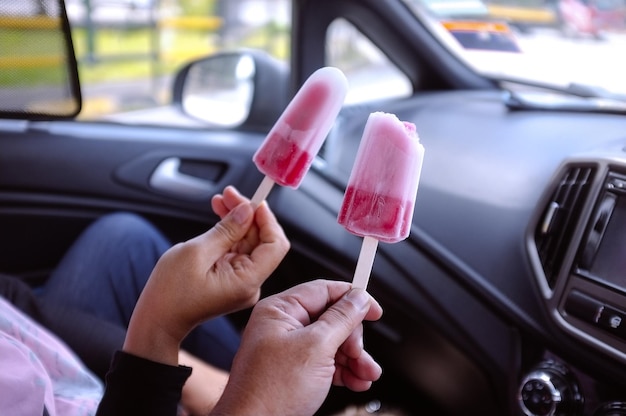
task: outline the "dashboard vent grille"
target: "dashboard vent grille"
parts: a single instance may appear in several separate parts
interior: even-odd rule
[[[572,236],[576,228],[581,211],[584,205],[593,179],[594,169],[590,167],[571,167],[562,177],[545,211],[542,219],[535,232],[535,241],[539,256],[549,287],[553,288],[560,270]]]

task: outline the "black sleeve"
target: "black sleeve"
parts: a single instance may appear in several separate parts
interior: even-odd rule
[[[142,415],[151,416],[175,416],[181,398],[182,388],[192,370],[189,366],[171,366],[144,359],[118,350],[114,356],[110,369],[106,376],[106,386],[104,395],[97,412],[96,416],[138,416]]]

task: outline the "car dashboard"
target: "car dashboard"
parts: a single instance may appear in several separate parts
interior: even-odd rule
[[[321,162],[291,199],[315,199],[321,211],[313,216],[305,236],[319,240],[329,253],[346,253],[341,267],[337,267],[348,280],[352,260],[358,255],[359,240],[333,223],[347,177],[368,112],[387,111],[415,124],[426,152],[411,234],[404,242],[380,245],[369,288],[386,310],[384,319],[372,325],[374,349],[385,355],[390,376],[404,378],[443,407],[437,411],[461,414],[471,409],[478,414],[574,415],[609,415],[626,409],[626,332],[623,321],[626,313],[625,240],[623,231],[626,205],[626,118],[620,115],[573,112],[511,110],[505,106],[502,91],[460,91],[444,93],[423,94],[407,100],[348,108],[341,114],[325,148]],[[324,175],[335,178],[335,187],[323,180]],[[301,212],[294,205],[284,211]],[[294,214],[290,221],[302,224]]]

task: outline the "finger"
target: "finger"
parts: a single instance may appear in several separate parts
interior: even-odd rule
[[[223,196],[225,206],[230,210],[234,209],[235,207],[243,202],[250,202],[248,198],[244,197],[235,187],[229,185],[224,189]]]
[[[354,376],[361,379],[374,381],[380,378],[382,371],[381,367],[367,351],[363,350],[357,359],[348,359],[348,367]]]
[[[223,219],[230,211],[243,202],[249,202],[249,200],[242,195],[233,186],[227,186],[222,195],[215,195],[212,199],[212,209]],[[232,251],[236,253],[249,255],[259,243],[258,232],[258,227],[251,227],[245,237],[234,246],[232,247]]]
[[[284,236],[284,232],[277,219],[269,207],[266,201],[262,201],[258,206],[255,213],[255,221],[260,231],[260,237],[262,241],[270,241]]]
[[[224,190],[223,194],[214,195],[211,200],[211,205],[213,210],[220,218],[224,218],[228,213],[238,205],[249,200],[242,195],[238,191],[235,187],[228,185]]]
[[[347,357],[355,359],[359,357],[363,351],[363,328],[362,323],[354,330],[344,342],[341,347],[341,350]]]
[[[300,328],[308,325],[313,321],[331,305],[343,296],[346,292],[350,290],[351,284],[347,282],[319,279],[311,281],[308,281],[292,287],[281,292],[267,297],[260,301],[254,309],[261,310],[279,310],[283,317],[288,317],[293,319],[290,324],[293,328]]]
[[[338,368],[333,378],[333,384],[337,386],[344,386],[349,389],[356,392],[360,392],[367,391],[371,386],[374,380],[362,379],[356,376],[345,368]]]
[[[347,357],[339,352],[335,359],[337,366],[333,378],[333,384],[340,386],[345,386],[355,391],[363,391],[369,388],[372,382],[378,380],[382,374],[382,369],[378,363],[364,350],[359,359],[352,359]]]
[[[214,195],[211,199],[211,207],[214,213],[220,217],[221,218],[223,218],[228,212],[228,210],[225,205],[223,199],[223,195],[219,194],[218,195]]]
[[[235,248],[237,253],[249,255],[253,265],[260,274],[271,273],[277,267],[289,250],[290,244],[282,228],[267,206],[263,201],[256,210],[254,217],[254,225],[250,227],[246,235]]]
[[[290,249],[290,243],[283,229],[275,216],[265,201],[261,201],[255,211],[255,220],[254,225],[249,230],[244,240],[235,248],[237,253],[242,254],[247,254],[259,275],[269,276],[278,266]]]
[[[347,292],[351,290],[351,284],[347,282],[321,279],[318,279],[300,284],[273,296],[269,297],[268,301],[273,304],[280,304],[281,311],[297,320],[301,325],[306,326],[319,317],[328,310],[330,306],[338,302]],[[369,294],[365,293],[365,297],[369,299],[369,310],[365,311],[365,320],[378,320],[382,315],[382,307]],[[333,326],[331,322],[322,322],[319,325]],[[352,330],[345,332],[344,340],[347,339]],[[319,332],[323,334],[324,328],[320,328]],[[341,342],[334,347],[338,349],[341,344]],[[337,310],[331,313],[337,313]]]
[[[372,300],[371,296],[361,289],[351,289],[340,299],[326,310],[312,326],[320,327],[321,331],[326,334],[326,341],[330,347],[336,350],[340,348],[355,330],[359,327],[369,311]]]
[[[371,297],[371,302],[369,311],[368,312],[365,317],[366,322],[367,321],[375,321],[379,320],[382,316],[383,314],[383,310],[381,305],[380,305],[376,299],[372,298]]]
[[[202,244],[208,254],[208,259],[214,262],[228,252],[236,244],[244,238],[252,223],[254,215],[254,210],[249,202],[243,202],[230,211],[226,216],[207,232],[193,239]]]

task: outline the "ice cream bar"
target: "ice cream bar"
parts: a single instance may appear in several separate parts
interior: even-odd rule
[[[299,186],[330,130],[343,104],[348,86],[347,80],[342,71],[334,67],[324,67],[314,72],[305,82],[290,102],[270,131],[262,144],[253,156],[253,160],[257,167],[266,177],[253,197],[252,202],[257,203],[265,199],[274,183],[295,188]]]
[[[400,121],[394,114],[374,112],[368,118],[348,183],[337,221],[353,234],[364,237],[362,249],[355,274],[364,273],[365,284],[367,283],[378,241],[393,243],[406,239],[409,234],[424,154],[424,147],[420,142],[414,124]]]

